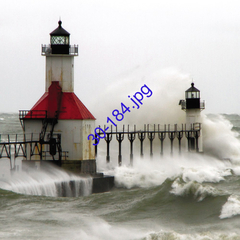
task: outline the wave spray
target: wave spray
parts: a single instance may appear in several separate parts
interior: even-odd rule
[[[203,143],[204,154],[191,154],[186,151],[184,151],[179,156],[178,151],[171,156],[168,152],[169,145],[167,140],[164,142],[166,150],[164,155],[160,156],[159,144],[159,139],[154,139],[154,157],[150,158],[148,150],[148,139],[145,140],[144,145],[147,150],[143,157],[140,157],[138,139],[134,143],[134,156],[133,167],[129,166],[129,142],[127,139],[123,141],[123,167],[117,167],[117,142],[114,138],[111,143],[111,160],[110,164],[106,164],[106,158],[105,151],[106,145],[104,140],[101,140],[98,151],[98,166],[103,171],[115,174],[115,179],[117,186],[129,188],[136,187],[148,187],[160,185],[167,179],[176,179],[180,177],[181,181],[187,183],[194,181],[201,183],[208,181],[217,182],[223,180],[225,176],[231,175],[230,169],[234,171],[237,167],[234,163],[238,164],[240,157],[240,143],[236,133],[232,131],[232,125],[223,115],[206,115],[202,111]],[[132,125],[136,124],[138,129],[143,128],[143,124],[175,124],[185,124],[185,113],[178,104],[180,99],[183,99],[186,90],[189,86],[192,80],[188,74],[184,74],[174,69],[168,69],[152,72],[141,69],[136,74],[136,71],[121,77],[121,81],[111,85],[103,94],[101,98],[102,104],[98,98],[99,108],[94,112],[97,119],[97,124],[103,124],[110,110],[129,96],[133,96],[136,88],[145,84],[152,90],[153,94],[147,101],[144,101],[140,108],[133,114],[126,115],[121,124]],[[173,193],[179,194],[181,192],[177,188],[184,189],[178,179],[173,186]],[[119,123],[118,129],[122,129]],[[191,183],[187,186],[191,189]]]
[[[32,168],[28,168],[28,172],[23,171],[14,173],[13,175],[7,178],[0,179],[0,188],[18,193],[30,195],[39,195],[55,197],[71,197],[86,196],[91,194],[92,190],[92,178],[88,177],[84,178],[73,174],[68,173],[54,166],[47,164],[44,169],[37,170]]]

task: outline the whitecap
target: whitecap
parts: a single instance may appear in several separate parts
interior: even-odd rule
[[[192,233],[186,234],[178,233],[174,231],[162,231],[164,230],[157,232],[152,232],[147,234],[143,240],[167,239],[172,240],[224,240],[228,239],[229,240],[234,240],[239,239],[240,236],[238,234],[234,233],[230,233],[212,232],[208,232],[196,233],[190,234]]]
[[[239,197],[235,195],[230,195],[226,203],[222,206],[221,213],[219,217],[221,219],[230,218],[237,215],[240,215],[240,199]]]
[[[218,190],[211,186],[207,185],[205,186],[200,183],[193,181],[187,182],[183,182],[181,178],[177,178],[173,183],[172,186],[172,190],[169,192],[177,196],[185,196],[192,195],[199,201],[201,201],[208,196],[216,196],[220,194],[221,194]]]

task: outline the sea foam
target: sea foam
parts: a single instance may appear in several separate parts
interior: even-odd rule
[[[239,196],[234,195],[230,195],[226,203],[222,206],[221,213],[219,217],[221,219],[230,218],[237,215],[240,215],[240,200]]]
[[[190,234],[186,234],[178,233],[174,231],[165,231],[161,230],[163,231],[149,233],[143,240],[167,239],[176,240],[234,240],[239,239],[239,235],[235,233],[229,233],[211,232],[207,232]]]

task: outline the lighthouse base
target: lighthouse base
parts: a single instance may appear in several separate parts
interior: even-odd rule
[[[113,190],[114,184],[114,177],[112,176],[104,176],[102,173],[102,176],[94,176],[93,179],[92,189],[92,193],[98,193],[107,192],[111,190],[112,188]]]
[[[92,178],[92,193],[98,193],[107,192],[111,190],[114,186],[114,176],[109,176],[105,175],[102,173],[97,173],[96,170],[96,160],[84,160],[80,161],[68,160],[60,162],[61,161],[51,161],[43,160],[45,161],[33,160],[22,160],[22,170],[27,172],[31,169],[37,170],[44,169],[48,169],[49,164],[55,165],[61,168],[67,172],[70,172],[79,176],[84,176],[82,177],[91,176]]]
[[[61,161],[60,166],[62,168],[73,173],[80,174],[78,173],[89,174],[95,174],[96,172],[96,161],[95,159],[93,160],[69,160]]]
[[[73,160],[66,160],[61,162],[61,168],[67,171],[69,171],[76,174],[88,174],[92,176],[93,177],[92,192],[93,193],[98,193],[110,191],[114,186],[114,177],[112,176],[106,176],[102,173],[97,173],[96,170],[96,160],[79,160],[81,161]]]

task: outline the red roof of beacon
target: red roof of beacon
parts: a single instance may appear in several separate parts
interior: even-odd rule
[[[90,119],[95,120],[95,118],[86,107],[79,99],[74,92],[64,92],[63,93],[58,81],[52,83],[50,87],[49,86],[49,91],[44,93],[43,95],[33,107],[30,111],[24,118],[33,118],[32,115],[34,115],[34,118],[43,118],[43,115],[31,114],[31,112],[47,112],[47,117],[52,118],[56,117],[56,113],[58,112],[58,120],[69,119],[74,119],[79,120]]]

